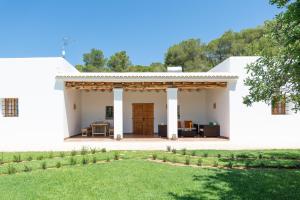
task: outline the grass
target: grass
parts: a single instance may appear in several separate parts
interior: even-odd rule
[[[50,157],[49,152],[3,153],[3,162],[0,166],[0,183],[1,199],[123,199],[173,199],[177,200],[196,199],[297,199],[300,195],[300,169],[277,169],[278,165],[288,168],[300,162],[300,150],[245,151],[210,151],[198,150],[192,151],[186,150],[175,153],[170,148],[166,151],[96,151],[84,149],[83,154],[79,151],[75,154],[71,152],[65,152],[63,157],[57,152],[52,152]],[[237,169],[238,166],[252,167],[258,165],[253,169]],[[32,157],[32,161],[27,161],[28,156]],[[16,154],[18,159],[13,159]],[[162,163],[157,163],[154,158]],[[204,168],[210,166],[216,168]],[[175,165],[181,163],[180,167]],[[40,160],[36,158],[44,157]],[[21,159],[19,163],[19,155]]]

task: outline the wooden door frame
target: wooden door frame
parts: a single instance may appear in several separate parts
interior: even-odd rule
[[[146,119],[151,119],[153,124],[152,131],[153,133],[150,135],[154,136],[154,103],[132,103],[132,133],[135,134],[140,135],[142,136],[147,134],[144,134],[144,128],[142,128],[142,133],[139,134],[135,133],[135,122],[134,118],[135,120],[133,109],[134,111],[134,105],[143,105],[148,104],[152,105],[153,112],[151,113],[153,113],[153,117],[148,118]],[[144,121],[144,116],[143,119]]]

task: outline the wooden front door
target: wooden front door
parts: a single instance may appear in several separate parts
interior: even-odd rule
[[[134,103],[133,105],[132,103],[132,107],[133,127],[133,133],[137,135],[153,135],[154,133],[154,104],[152,103]]]

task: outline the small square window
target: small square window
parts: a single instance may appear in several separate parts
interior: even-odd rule
[[[19,112],[18,107],[18,99],[16,98],[3,98],[1,102],[2,104],[2,115],[5,117],[18,117]]]
[[[105,118],[108,119],[113,119],[113,106],[106,106],[106,111]]]

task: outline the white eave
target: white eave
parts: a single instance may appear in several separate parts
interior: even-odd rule
[[[235,74],[227,72],[123,72],[119,73],[113,72],[106,72],[102,73],[76,73],[60,74],[56,76],[57,79],[67,81],[79,81],[100,82],[100,81],[107,82],[120,82],[118,81],[127,82],[131,82],[150,81],[154,82],[169,81],[188,81],[186,82],[193,81],[224,81],[237,80],[238,76]]]

